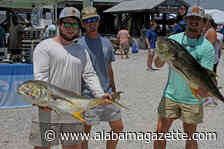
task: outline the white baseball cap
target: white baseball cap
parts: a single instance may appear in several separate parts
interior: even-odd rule
[[[60,19],[68,17],[76,17],[79,21],[80,19],[80,11],[77,9],[73,7],[66,7],[60,12],[59,19]]]
[[[203,18],[204,18],[205,14],[205,10],[202,8],[198,6],[193,6],[189,8],[188,11],[187,15],[185,17],[193,16],[197,16]]]

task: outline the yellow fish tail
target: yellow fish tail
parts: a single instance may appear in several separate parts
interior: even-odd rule
[[[197,90],[191,87],[190,88],[190,89],[195,97],[200,101],[201,98],[200,95],[199,95]]]
[[[75,117],[77,119],[83,121],[81,122],[86,122],[86,120],[81,117],[81,113],[85,112],[83,111],[85,110],[81,110],[76,112],[75,112],[72,114],[74,118]]]

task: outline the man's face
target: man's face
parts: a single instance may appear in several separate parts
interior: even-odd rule
[[[78,37],[79,35],[79,25],[78,20],[72,17],[69,17],[62,19],[59,26],[59,32],[61,37],[67,41],[71,41]]]
[[[201,17],[197,16],[191,16],[187,17],[186,21],[185,19],[187,26],[186,30],[189,34],[190,33],[193,35],[200,35],[202,33],[204,25],[203,23],[203,19]]]
[[[83,28],[85,28],[87,35],[89,33],[98,32],[99,21],[99,17],[91,17],[93,18],[84,19],[82,22]]]

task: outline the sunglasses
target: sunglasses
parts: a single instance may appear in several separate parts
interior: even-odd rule
[[[94,23],[98,21],[100,19],[97,17],[91,17],[93,18],[89,18],[82,21],[87,24],[90,23]]]
[[[71,23],[62,21],[63,25],[64,23],[65,28],[69,28],[72,27],[74,29],[78,29],[79,28],[79,24],[75,23]]]

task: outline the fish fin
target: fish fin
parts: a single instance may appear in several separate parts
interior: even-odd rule
[[[199,95],[197,90],[191,87],[190,88],[190,89],[195,97],[200,101],[201,98],[200,95]]]
[[[73,105],[75,104],[71,101],[67,99],[56,95],[50,94],[51,98],[55,100],[58,100],[56,99],[66,101],[71,104]]]
[[[209,75],[214,78],[219,77],[215,72],[205,68]]]
[[[111,103],[123,108],[127,110],[129,109],[129,108],[123,105],[118,102],[114,101],[111,101]]]
[[[80,110],[78,111],[73,113],[72,116],[79,120],[83,121],[81,122],[86,122],[86,120],[81,117],[81,113],[85,112],[83,111],[85,110]]]
[[[120,94],[124,93],[121,91],[117,91],[119,92],[116,92],[112,94],[111,93],[112,99],[113,101],[118,98],[120,98]]]
[[[88,108],[86,109],[90,109],[90,108],[100,104],[104,103],[104,100],[106,99],[99,98],[101,99],[96,99],[90,100],[89,105],[88,103]],[[129,109],[125,106],[115,101],[111,100],[108,99],[108,101],[112,104],[114,104],[118,106],[128,110]]]
[[[218,99],[222,101],[223,103],[224,101],[224,97],[223,96],[219,98],[215,96],[209,92],[208,91],[208,95],[214,99]]]
[[[104,99],[102,98],[98,98],[100,99],[94,99],[89,101],[87,108],[87,110],[97,105],[104,103]]]
[[[77,103],[72,103],[71,106],[72,107],[74,108],[81,107],[81,104]]]

